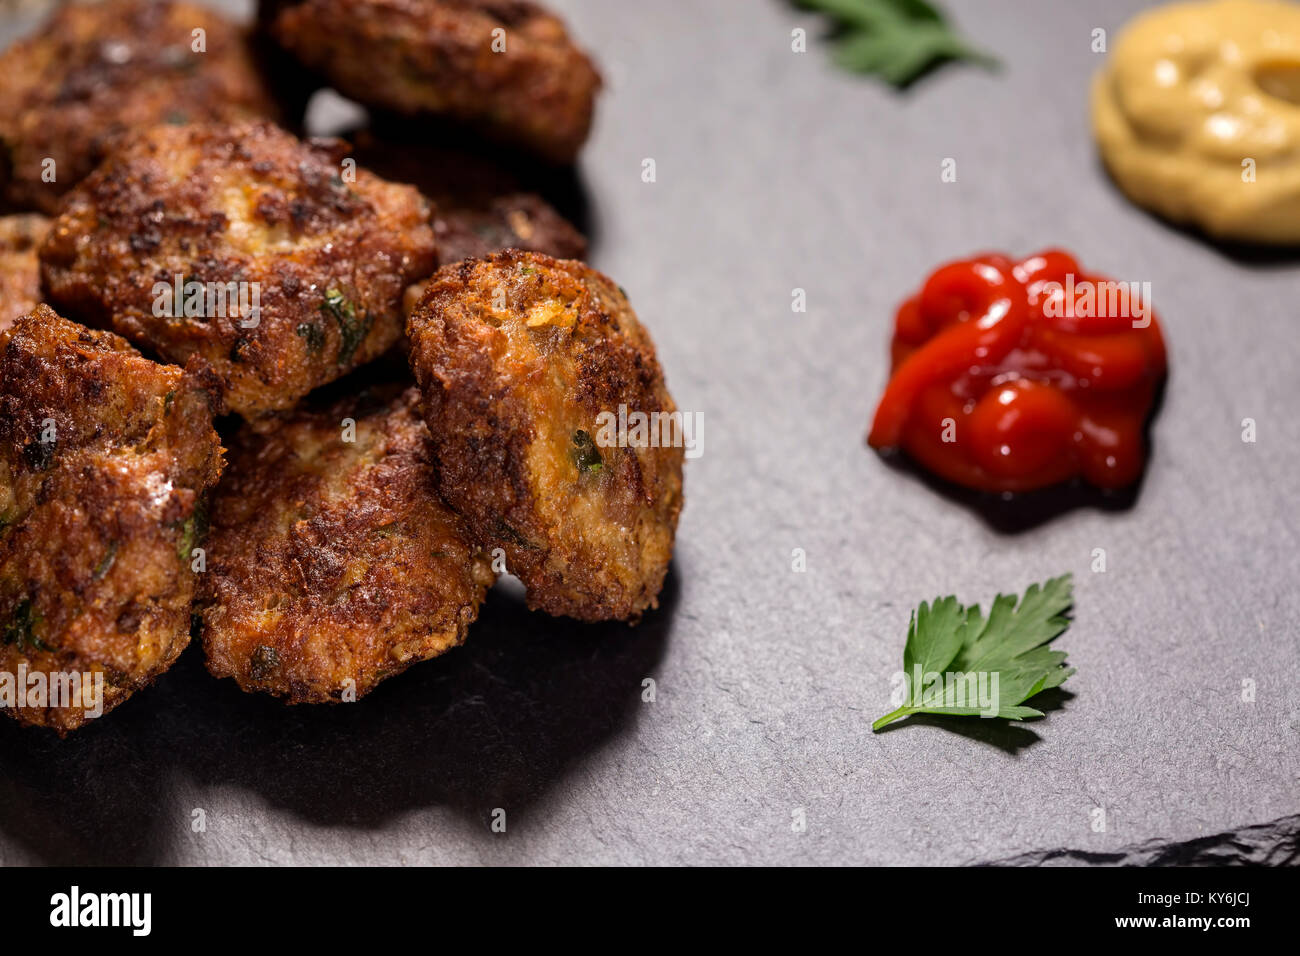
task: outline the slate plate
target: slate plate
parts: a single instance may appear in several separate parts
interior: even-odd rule
[[[704,455],[690,463],[675,568],[663,608],[638,628],[588,627],[528,614],[508,587],[495,591],[466,648],[393,679],[356,707],[289,710],[208,678],[195,648],[152,690],[65,742],[0,721],[0,862],[217,863],[665,863],[1296,862],[1300,857],[1300,571],[1296,479],[1300,466],[1296,259],[1229,252],[1159,223],[1127,203],[1104,177],[1085,122],[1093,28],[1114,32],[1141,4],[951,0],[954,19],[1004,61],[1000,72],[948,67],[901,95],[830,67],[813,18],[773,0],[661,0],[655,3],[556,2],[601,61],[610,84],[581,167],[595,263],[623,284],[656,338],[678,405],[706,416]],[[861,441],[886,372],[891,310],[939,261],[992,247],[1022,254],[1056,243],[1077,252],[1088,268],[1152,283],[1173,366],[1147,478],[1131,506],[1037,514],[1020,530],[881,462]],[[1061,642],[1077,671],[1045,720],[1019,726],[915,720],[877,736],[868,723],[886,710],[911,607],[941,592],[975,602],[1066,570],[1076,573],[1076,622]],[[790,52],[794,27],[810,29],[809,52]],[[958,182],[940,183],[939,164],[956,158]],[[1258,442],[1240,441],[1244,417],[1257,420]],[[806,289],[808,312],[791,312],[792,289]],[[807,572],[791,571],[792,549],[807,552]],[[1107,551],[1107,572],[1090,571],[1095,548]],[[655,159],[657,182],[641,181],[643,159]],[[506,832],[491,831],[494,808],[506,810]]]

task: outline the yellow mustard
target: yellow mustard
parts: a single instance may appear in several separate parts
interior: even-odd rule
[[[1093,86],[1092,113],[1094,135],[1114,180],[1133,201],[1173,221],[1195,225],[1217,238],[1277,244],[1300,244],[1300,5],[1276,0],[1219,0],[1162,6],[1136,17],[1119,36]]]

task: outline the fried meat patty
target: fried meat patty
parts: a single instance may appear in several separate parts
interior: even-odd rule
[[[202,631],[210,671],[217,677],[234,677],[243,691],[264,691],[297,703],[358,699],[382,680],[461,643],[493,578],[490,566],[470,544],[455,515],[438,500],[432,473],[428,432],[418,409],[418,390],[389,387],[345,398],[328,407],[304,409],[272,431],[246,426],[234,442],[228,472],[214,501],[210,569],[203,582]]]
[[[37,214],[20,214],[0,218],[0,331],[6,329],[22,316],[32,311],[41,299],[40,276],[37,248],[48,231],[49,219]]]
[[[189,643],[191,609],[206,495],[220,475],[222,448],[212,424],[211,397],[194,371],[153,363],[115,334],[88,330],[41,305],[0,335],[0,672],[54,675],[89,672],[102,675],[105,712],[164,672]],[[84,724],[96,703],[83,697],[84,707],[27,705],[9,712],[23,723],[51,727],[62,733]]]
[[[440,268],[408,320],[412,367],[424,396],[441,494],[463,516],[483,547],[505,549],[508,570],[523,581],[531,607],[586,620],[635,619],[656,602],[671,556],[676,525],[682,502],[683,447],[641,447],[616,440],[604,426],[621,408],[647,414],[676,412],[650,338],[617,285],[581,263],[513,250]]]
[[[541,196],[522,187],[519,175],[480,153],[429,142],[394,142],[375,138],[369,131],[361,131],[353,140],[357,161],[391,181],[413,184],[432,202],[440,263],[446,264],[511,248],[540,252],[561,259],[586,259],[587,238]],[[425,281],[410,286],[405,293],[405,314],[409,315],[424,293]]]
[[[434,113],[474,126],[494,138],[521,145],[556,163],[571,163],[589,134],[600,77],[588,56],[574,44],[561,20],[534,3],[511,0],[274,0],[263,17],[276,40],[306,65],[320,73],[337,91],[363,104],[405,114]]]
[[[69,4],[60,8],[39,32],[13,45],[0,56],[0,197],[11,208],[56,212],[62,195],[91,172],[121,134],[153,124],[278,118],[279,112],[253,58],[245,31],[215,11],[195,4],[133,0],[111,0],[101,4]],[[196,30],[202,30],[202,51],[197,50]],[[50,174],[46,160],[53,160],[53,181],[46,181]]]
[[[411,282],[429,276],[437,261],[429,203],[412,187],[388,183],[364,170],[345,166],[347,145],[335,140],[301,141],[269,123],[237,125],[158,126],[129,139],[70,195],[41,250],[43,275],[51,301],[92,325],[105,325],[174,363],[196,356],[218,377],[228,408],[249,418],[290,407],[307,392],[382,354],[402,336],[402,293]]]

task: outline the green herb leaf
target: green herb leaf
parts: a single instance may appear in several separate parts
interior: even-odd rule
[[[3,644],[15,644],[20,652],[27,653],[35,650],[46,651],[54,650],[34,634],[41,617],[35,610],[30,599],[24,598],[17,603],[4,629],[3,636]]]
[[[798,6],[827,14],[835,23],[835,59],[842,67],[856,72],[877,74],[896,87],[906,86],[936,63],[948,60],[964,60],[987,66],[997,64],[994,58],[965,43],[948,25],[939,9],[925,0],[795,0]]]
[[[104,556],[96,566],[92,575],[92,580],[100,580],[105,576],[114,564],[119,548],[119,542],[115,541],[111,541]]]
[[[872,723],[873,731],[910,714],[925,713],[959,716],[987,715],[1017,720],[1043,716],[1043,712],[1022,704],[1043,691],[1061,685],[1075,670],[1064,666],[1066,654],[1045,646],[1070,626],[1065,613],[1073,604],[1071,575],[1067,574],[1029,587],[1018,603],[1013,595],[997,595],[986,618],[978,605],[963,607],[952,596],[921,604],[912,615],[904,655],[906,697],[903,706]]]
[[[178,539],[177,550],[178,557],[183,564],[191,562],[193,549],[201,544],[208,531],[209,525],[208,505],[206,499],[200,498],[196,503],[191,515],[179,523],[180,534]]]
[[[342,365],[349,364],[356,350],[368,335],[371,325],[371,316],[367,313],[358,319],[355,307],[339,289],[331,288],[326,291],[325,300],[321,307],[322,311],[333,318],[339,326],[341,341],[337,364]]]
[[[574,432],[572,438],[574,446],[573,457],[580,473],[599,473],[603,467],[603,459],[590,434],[586,431],[581,429]]]

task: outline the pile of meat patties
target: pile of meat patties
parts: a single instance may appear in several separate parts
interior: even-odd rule
[[[104,692],[72,702],[24,698],[6,709],[21,722],[67,732],[151,683],[198,637],[212,674],[295,703],[355,701],[385,678],[460,644],[498,574],[517,577],[532,609],[586,621],[635,621],[658,604],[682,503],[682,447],[598,440],[600,421],[618,409],[675,414],[652,341],[617,284],[583,263],[587,241],[559,212],[453,140],[476,136],[517,165],[565,169],[586,141],[601,77],[556,16],[520,0],[281,0],[264,4],[251,28],[189,3],[111,0],[60,8],[40,31],[0,54],[0,193],[8,213],[0,228],[0,675],[97,674]],[[388,144],[372,132],[360,143],[296,137],[308,94],[328,85],[400,127],[453,131],[425,146]]]

